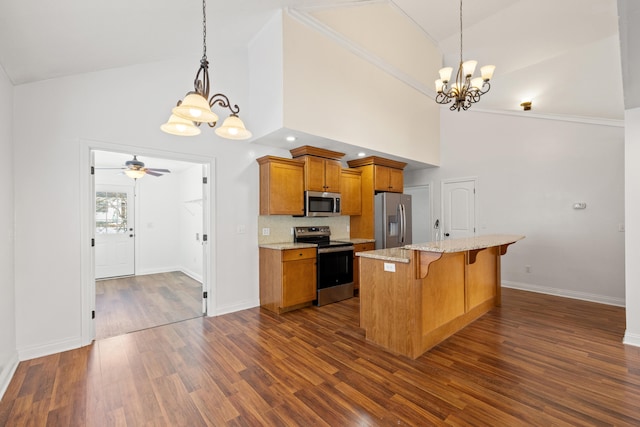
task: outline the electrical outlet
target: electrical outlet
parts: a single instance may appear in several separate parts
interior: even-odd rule
[[[525,272],[527,273],[531,273],[531,266],[529,265],[525,265]]]
[[[618,231],[621,232],[625,232],[625,225],[624,223],[620,223],[618,226]]]
[[[237,233],[240,234],[245,234],[246,232],[246,226],[244,225],[237,225]]]
[[[270,234],[270,228],[263,228],[262,231],[262,235],[265,236],[269,236]]]
[[[395,272],[396,271],[394,263],[384,263],[384,271],[393,272]]]

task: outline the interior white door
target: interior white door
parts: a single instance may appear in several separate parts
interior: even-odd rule
[[[112,277],[135,275],[135,244],[134,221],[134,187],[117,185],[96,185],[95,198],[95,279]]]
[[[475,221],[476,187],[476,182],[473,178],[468,180],[459,180],[443,182],[442,189],[442,198],[443,220],[441,225],[444,239],[472,237],[475,235],[476,227]]]

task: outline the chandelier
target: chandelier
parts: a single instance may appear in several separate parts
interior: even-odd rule
[[[191,136],[200,134],[200,123],[207,123],[211,128],[215,127],[218,121],[218,116],[211,110],[214,105],[229,109],[231,114],[215,132],[219,136],[229,139],[242,140],[250,138],[252,134],[245,127],[238,115],[239,111],[238,105],[232,105],[226,95],[218,93],[209,97],[210,85],[206,47],[206,0],[202,1],[203,22],[203,55],[200,61],[200,66],[196,74],[194,82],[194,90],[187,93],[184,99],[177,102],[177,106],[172,109],[172,114],[167,122],[161,126],[161,130],[167,133],[184,136]]]
[[[488,92],[491,86],[489,82],[495,69],[495,65],[488,65],[481,67],[481,77],[473,77],[477,63],[474,59],[463,62],[463,40],[462,7],[462,0],[460,0],[460,60],[455,82],[449,85],[453,69],[452,67],[445,67],[439,70],[440,79],[435,81],[436,91],[436,102],[440,104],[445,104],[454,103],[448,108],[452,111],[468,110],[472,104],[478,102],[481,96]]]

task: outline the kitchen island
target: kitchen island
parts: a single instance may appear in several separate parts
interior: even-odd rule
[[[356,253],[360,258],[360,325],[365,331],[366,339],[391,351],[414,359],[501,303],[501,286],[500,257],[506,253],[508,246],[525,237],[518,235],[501,235],[497,234],[411,245],[401,248],[385,249]]]

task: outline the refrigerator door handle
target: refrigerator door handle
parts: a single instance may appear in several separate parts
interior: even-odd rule
[[[400,234],[399,239],[400,243],[404,243],[405,241],[406,221],[404,204],[399,204],[400,218],[399,220],[400,224]]]

